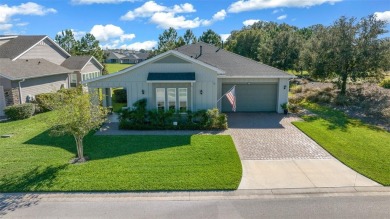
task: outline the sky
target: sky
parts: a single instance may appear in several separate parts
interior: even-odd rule
[[[342,16],[361,18],[375,13],[378,19],[390,22],[390,0],[156,0],[152,1],[144,0],[20,0],[0,0],[0,35],[47,35],[54,39],[55,35],[66,29],[71,29],[77,39],[89,32],[97,38],[103,48],[115,48],[139,50],[156,48],[159,34],[170,27],[175,28],[179,35],[183,35],[186,29],[191,29],[198,38],[206,29],[212,29],[224,39],[228,37],[231,31],[238,30],[259,20],[290,24],[301,28],[317,24],[330,25],[337,19]],[[390,32],[390,24],[387,28]],[[389,32],[384,36],[390,36]]]

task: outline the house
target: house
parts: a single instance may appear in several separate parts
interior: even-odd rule
[[[91,56],[72,56],[68,58],[60,65],[62,66],[73,71],[73,72],[70,76],[70,87],[75,87],[83,81],[98,77],[102,75],[102,71],[104,67],[95,57]]]
[[[149,53],[121,53],[110,51],[107,56],[106,60],[104,61],[107,63],[111,63],[130,64],[136,64],[141,62],[145,60],[149,57]]]
[[[171,109],[178,111],[209,109],[217,107],[224,112],[231,112],[232,108],[226,98],[217,103],[218,99],[235,85],[237,112],[283,112],[280,105],[288,101],[288,95],[289,81],[293,76],[283,71],[205,43],[199,43],[183,46],[156,56],[141,63],[113,74],[103,76],[85,81],[89,89],[103,88],[103,93],[107,94],[103,102],[104,106],[111,105],[110,88],[123,87],[127,89],[127,103],[130,108],[135,101],[143,98],[147,98],[147,108],[164,110]]]
[[[18,36],[0,35],[0,116],[4,116],[3,110],[5,106],[24,103],[32,99],[38,94],[56,91],[62,88],[67,88],[73,86],[74,84],[83,81],[76,79],[85,75],[89,75],[84,79],[89,79],[100,76],[102,67],[95,58],[89,57],[73,57],[46,35]]]

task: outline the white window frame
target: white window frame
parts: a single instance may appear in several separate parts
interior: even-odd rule
[[[176,111],[177,109],[177,93],[176,88],[167,88],[167,110],[171,110],[170,107],[171,102],[174,102],[174,109],[172,110]],[[174,97],[170,98],[170,91],[174,91]]]
[[[167,89],[163,88],[156,88],[156,109],[159,110],[160,110],[159,107],[158,103],[159,101],[158,91],[161,91],[159,92],[163,91],[163,111],[167,110],[166,109],[166,92],[165,90]]]
[[[178,111],[181,113],[186,113],[188,110],[188,89],[186,88],[178,88],[178,99],[179,97]],[[183,92],[185,89],[186,97],[185,95],[185,100],[186,110],[184,111],[181,110],[181,103],[184,102],[184,98],[180,95],[182,90]]]

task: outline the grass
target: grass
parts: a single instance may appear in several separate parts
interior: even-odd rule
[[[125,68],[132,66],[134,64],[127,64],[111,63],[107,63],[106,65],[105,63],[108,72],[109,74],[117,72]]]
[[[116,101],[116,95],[112,95],[112,102],[113,112],[119,113],[122,109],[123,107],[127,107],[127,103],[120,103]],[[124,89],[122,88],[113,88],[112,90],[113,94],[115,90],[120,89]]]
[[[304,107],[308,109],[319,116],[308,116],[304,117],[304,122],[294,122],[293,124],[319,144],[336,158],[351,168],[363,175],[383,185],[390,186],[390,133],[381,129],[363,123],[359,120],[352,119],[348,117],[342,112],[318,105],[305,103]]]
[[[242,169],[239,157],[230,136],[195,135],[191,136],[100,136],[88,135],[85,140],[85,154],[91,159],[87,162],[82,164],[68,164],[69,160],[74,157],[76,150],[73,138],[69,136],[61,137],[50,137],[44,122],[53,113],[44,113],[25,120],[4,123],[0,123],[0,134],[13,133],[14,137],[0,140],[0,192],[62,191],[138,191],[183,190],[229,190],[237,188],[241,179]]]

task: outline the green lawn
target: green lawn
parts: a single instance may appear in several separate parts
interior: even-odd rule
[[[304,117],[305,122],[295,122],[293,124],[318,143],[325,149],[339,160],[356,171],[384,185],[390,186],[390,133],[375,127],[367,125],[358,120],[351,119],[341,112],[314,104],[306,104],[303,106],[319,116]]]
[[[0,134],[13,133],[13,137],[0,140],[0,192],[57,191],[140,191],[163,190],[229,190],[237,188],[241,179],[242,169],[239,157],[230,136],[195,135],[191,136],[100,136],[88,135],[85,140],[85,154],[91,159],[87,163],[79,164],[68,164],[69,160],[74,157],[76,150],[73,138],[69,136],[63,137],[49,137],[46,124],[41,122],[49,117],[52,113],[45,113],[26,120],[3,123],[0,123]]]
[[[106,63],[106,68],[109,74],[117,72],[125,68],[132,66],[132,64],[126,64],[110,63]]]

